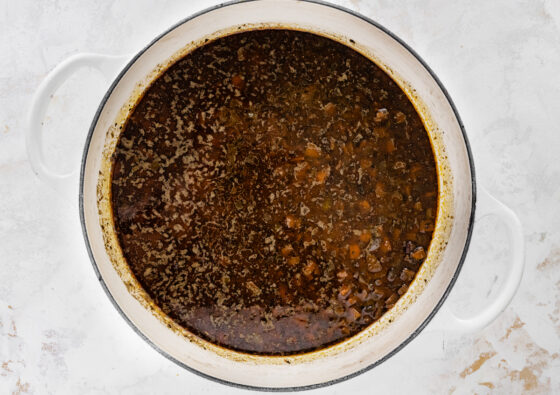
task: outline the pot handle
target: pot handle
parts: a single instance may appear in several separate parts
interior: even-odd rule
[[[129,55],[118,56],[88,53],[83,53],[71,56],[56,66],[41,83],[33,97],[27,119],[26,133],[25,137],[28,156],[32,169],[39,178],[59,191],[64,192],[69,192],[73,185],[73,181],[76,177],[78,168],[66,174],[59,173],[49,168],[45,163],[42,142],[42,127],[44,118],[52,97],[62,84],[74,73],[82,67],[91,67],[97,69],[111,82],[125,62],[130,59]]]
[[[508,228],[511,247],[511,266],[504,283],[496,298],[478,314],[469,318],[458,318],[451,310],[449,306],[444,304],[438,317],[429,328],[433,330],[441,330],[459,332],[474,332],[482,329],[494,321],[510,302],[518,289],[522,277],[524,266],[524,237],[521,223],[515,213],[509,208],[495,198],[483,188],[478,187],[475,224],[483,218],[490,215],[497,215]]]

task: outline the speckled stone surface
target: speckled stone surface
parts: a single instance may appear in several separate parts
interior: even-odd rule
[[[430,65],[448,89],[462,117],[471,142],[476,164],[478,182],[520,215],[527,245],[525,274],[515,300],[497,320],[481,332],[463,335],[426,329],[401,352],[375,369],[344,383],[311,392],[328,394],[411,393],[507,393],[560,393],[560,164],[560,132],[557,119],[560,112],[560,1],[372,1],[336,2],[375,19],[410,44]],[[0,393],[71,394],[227,394],[245,392],[216,384],[188,372],[168,361],[137,336],[118,314],[97,281],[85,249],[78,218],[77,195],[63,197],[33,175],[25,150],[24,132],[26,112],[35,89],[50,70],[69,55],[87,51],[113,54],[134,53],[174,22],[217,2],[191,1],[86,1],[0,1],[0,236]],[[95,72],[80,71],[54,96],[45,121],[45,152],[50,165],[62,171],[76,168],[88,125],[108,82]],[[466,265],[446,304],[462,316],[474,314],[496,295],[510,263],[506,228],[490,217],[477,224]]]

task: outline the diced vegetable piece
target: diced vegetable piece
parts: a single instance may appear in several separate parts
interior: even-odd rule
[[[293,252],[293,248],[291,244],[288,244],[283,247],[282,246],[281,252],[282,256],[287,257]]]
[[[366,213],[370,211],[371,207],[370,203],[366,200],[361,200],[358,204],[358,205],[360,209],[363,213]]]
[[[392,246],[390,241],[388,237],[386,236],[385,235],[382,239],[382,241],[380,247],[380,252],[384,254],[388,252],[392,251]]]
[[[292,229],[299,228],[301,224],[301,220],[293,215],[292,214],[288,214],[286,217],[285,222],[287,227]]]
[[[411,255],[411,257],[415,259],[416,260],[421,260],[425,258],[426,257],[426,253],[423,247],[419,246],[421,247],[417,247]]]
[[[395,142],[393,138],[391,138],[387,140],[386,145],[386,151],[387,153],[391,153],[395,151],[396,149],[396,147]]]
[[[320,157],[321,155],[321,150],[318,146],[313,143],[308,143],[305,150],[305,156],[309,158],[315,159]]]
[[[388,308],[392,307],[392,306],[398,299],[398,295],[397,293],[393,293],[386,301],[386,303],[385,303]]]
[[[374,273],[380,272],[382,270],[382,266],[376,256],[372,255],[371,255],[369,256],[368,257],[367,264],[367,268],[369,272]]]
[[[331,102],[330,102],[326,104],[323,109],[324,109],[326,115],[329,116],[334,116],[336,113],[336,105]]]
[[[296,256],[295,256],[288,258],[288,264],[292,266],[299,264],[300,260],[300,258]]]
[[[369,242],[371,239],[371,232],[368,230],[363,230],[360,235],[359,237],[361,242],[365,243],[369,243]]]
[[[389,116],[389,113],[387,109],[386,108],[382,108],[378,110],[377,111],[373,121],[377,122],[381,122],[387,120]]]
[[[397,292],[399,296],[401,296],[408,290],[408,286],[404,284],[398,289],[398,291]]]
[[[349,252],[349,255],[350,259],[358,259],[360,256],[360,248],[358,244],[350,244],[348,248]]]
[[[303,269],[303,274],[307,277],[312,277],[313,273],[318,271],[318,267],[314,260],[308,260],[306,264]]]
[[[340,287],[339,291],[339,295],[344,298],[349,295],[351,291],[351,287],[347,284],[344,284]]]
[[[358,298],[354,295],[353,295],[349,297],[346,302],[347,302],[347,305],[351,306],[357,303],[358,302]]]
[[[352,307],[348,311],[348,320],[349,322],[353,322],[360,318],[361,317],[361,313],[356,309]]]
[[[399,277],[402,281],[406,282],[410,282],[414,277],[415,276],[415,272],[406,268],[404,268],[401,273]]]
[[[385,187],[383,183],[379,182],[377,182],[375,188],[375,193],[378,198],[382,198],[385,194]]]
[[[241,75],[237,74],[236,74],[232,76],[232,83],[236,88],[240,90],[244,88],[245,84],[245,80],[244,79]]]
[[[318,171],[316,176],[316,180],[319,184],[323,184],[329,175],[330,171],[330,169],[326,168]]]
[[[339,280],[343,280],[348,277],[348,273],[344,270],[337,272],[337,276]]]
[[[400,124],[406,122],[406,116],[403,112],[399,111],[395,114],[395,120],[397,124]]]
[[[361,160],[360,161],[360,167],[365,170],[366,169],[368,169],[372,167],[373,161],[370,159],[363,159]]]

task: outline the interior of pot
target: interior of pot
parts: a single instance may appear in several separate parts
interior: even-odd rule
[[[131,62],[115,82],[102,103],[88,136],[82,169],[81,206],[82,221],[91,256],[102,283],[124,317],[156,347],[180,364],[214,378],[236,384],[274,388],[310,386],[341,379],[378,363],[406,343],[431,316],[454,281],[470,232],[472,209],[472,179],[470,158],[459,121],[444,91],[418,58],[396,39],[370,21],[332,6],[300,1],[269,0],[231,4],[201,13],[181,23],[154,41]],[[266,357],[230,351],[202,340],[177,325],[162,313],[139,286],[123,258],[114,232],[110,204],[111,156],[117,141],[120,128],[147,85],[172,63],[208,39],[255,28],[286,28],[309,31],[332,38],[354,48],[374,61],[388,73],[410,97],[426,125],[436,155],[440,194],[436,227],[427,258],[407,292],[388,313],[361,333],[343,342],[316,352],[286,357]]]

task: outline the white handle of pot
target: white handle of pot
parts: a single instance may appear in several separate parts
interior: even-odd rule
[[[487,192],[483,187],[478,188],[475,220],[475,224],[485,217],[491,215],[497,215],[508,228],[511,250],[510,266],[504,283],[495,299],[478,314],[469,318],[458,318],[451,310],[448,304],[444,305],[430,329],[459,332],[475,332],[485,327],[495,320],[511,301],[519,286],[522,277],[524,265],[524,238],[521,223],[514,212]]]
[[[59,173],[48,167],[46,163],[43,150],[42,127],[45,116],[52,97],[62,84],[74,73],[81,68],[90,67],[97,69],[106,77],[108,83],[112,81],[125,62],[130,59],[129,55],[116,56],[88,53],[83,53],[69,57],[54,68],[41,83],[34,95],[27,118],[26,142],[28,157],[33,170],[37,175],[41,179],[56,189],[66,194],[73,186],[73,180],[77,175],[78,166],[72,171],[68,173]]]

